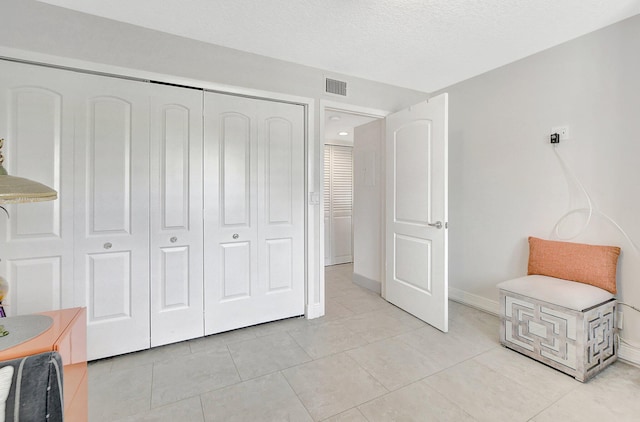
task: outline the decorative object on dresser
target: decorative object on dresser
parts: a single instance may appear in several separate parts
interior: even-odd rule
[[[501,344],[570,375],[583,383],[617,360],[617,346],[615,340],[617,330],[615,321],[617,302],[613,295],[616,291],[616,266],[620,251],[619,247],[590,245],[564,242],[548,241],[530,237],[529,275],[498,283],[500,298],[500,340]],[[597,279],[592,276],[599,273]]]

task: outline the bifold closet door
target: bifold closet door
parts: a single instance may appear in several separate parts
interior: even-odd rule
[[[205,188],[204,266],[205,286],[205,333],[210,334],[303,314],[304,310],[304,110],[302,106],[206,92],[205,97]]]
[[[8,315],[19,315],[59,309],[74,306],[73,289],[73,126],[74,101],[73,95],[66,92],[71,85],[69,72],[0,60],[0,137],[5,139],[2,151],[5,158],[4,166],[10,175],[28,178],[45,184],[58,191],[58,199],[54,201],[13,205],[5,205],[11,217],[0,211],[0,274],[8,280],[10,286],[9,295],[3,302]]]
[[[76,304],[87,306],[87,324],[88,359],[94,359],[150,348],[149,277],[149,96],[150,84],[92,75],[75,74],[73,83],[83,95],[76,118],[75,165],[75,284]]]
[[[325,189],[324,196],[325,224],[325,265],[333,265],[353,262],[353,221],[353,147],[326,144],[324,156],[324,185]]]
[[[160,85],[153,85],[151,102],[151,326],[151,347],[204,336],[203,303],[203,233],[202,210],[202,105],[203,91]]]

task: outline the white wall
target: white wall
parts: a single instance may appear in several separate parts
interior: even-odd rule
[[[575,187],[569,187],[548,140],[551,126],[569,125],[571,138],[557,147],[568,165],[585,186],[599,209],[614,219],[636,243],[640,241],[640,15],[445,89],[449,94],[450,196],[450,283],[452,296],[489,308],[497,305],[497,282],[526,274],[528,253],[527,235],[551,238],[554,224],[572,205],[585,206]],[[601,218],[595,218],[585,233],[573,240],[578,242],[617,245],[623,248],[618,270],[619,298],[640,307],[640,256],[614,227]],[[625,308],[623,336],[640,346],[640,314]],[[640,349],[623,349],[628,358],[632,354],[640,361]]]
[[[382,208],[384,201],[384,182],[382,163],[384,120],[376,120],[354,129],[354,204],[353,215],[354,227],[353,231],[354,245],[354,282],[377,292],[381,291],[382,272],[383,223]]]

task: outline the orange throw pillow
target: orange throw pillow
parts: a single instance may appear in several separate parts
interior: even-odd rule
[[[617,263],[621,248],[612,246],[603,246],[545,240],[529,236],[529,252],[528,275],[542,275],[579,282],[595,286],[616,294],[616,275]]]

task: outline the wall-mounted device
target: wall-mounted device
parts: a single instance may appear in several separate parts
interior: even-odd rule
[[[570,139],[569,126],[563,126],[552,127],[550,134],[558,134],[559,138],[558,142],[561,141],[566,141]]]
[[[550,143],[553,144],[558,144],[560,141],[560,134],[556,133],[552,133],[550,136]]]

